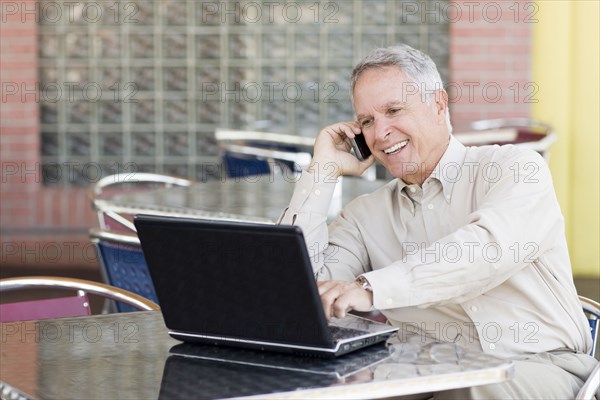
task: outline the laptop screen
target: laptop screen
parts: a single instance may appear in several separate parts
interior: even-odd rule
[[[316,287],[308,253],[301,230],[294,226],[251,224],[149,216],[137,216],[135,222],[141,243],[167,327],[174,331],[221,337],[325,347],[331,346],[331,339]]]

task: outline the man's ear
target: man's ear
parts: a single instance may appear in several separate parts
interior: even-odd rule
[[[438,121],[445,122],[446,116],[446,112],[448,105],[448,95],[444,88],[436,89],[434,98],[435,106],[435,110],[438,117]]]

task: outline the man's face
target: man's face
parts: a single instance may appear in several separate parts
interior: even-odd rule
[[[369,68],[361,74],[354,88],[354,106],[358,121],[368,145],[376,159],[383,164],[392,175],[409,183],[421,184],[436,166],[448,145],[449,135],[445,120],[447,97],[445,91],[441,90],[430,97],[429,105],[424,101],[417,85],[407,79],[402,71],[396,67],[391,66],[379,68]]]

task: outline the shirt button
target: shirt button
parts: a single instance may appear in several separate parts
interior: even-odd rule
[[[416,188],[414,187],[410,187],[409,189],[411,193],[415,193],[416,192]]]
[[[471,306],[470,309],[472,312],[475,312],[479,309],[475,306]]]
[[[322,192],[318,189],[316,189],[314,193],[315,193],[315,195],[319,196],[321,193]]]
[[[495,344],[491,343],[493,344],[489,344],[489,348],[490,350],[494,350],[495,348]]]
[[[386,299],[386,303],[389,305],[391,305],[393,301],[391,298],[387,298],[389,299]]]
[[[434,207],[434,205],[432,204],[430,204],[426,207],[430,210],[432,210]]]

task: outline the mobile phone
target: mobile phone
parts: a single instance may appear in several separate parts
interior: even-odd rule
[[[355,154],[358,159],[362,161],[366,159],[371,155],[371,151],[367,145],[364,135],[361,133],[355,136],[355,138],[351,139],[351,143]]]

